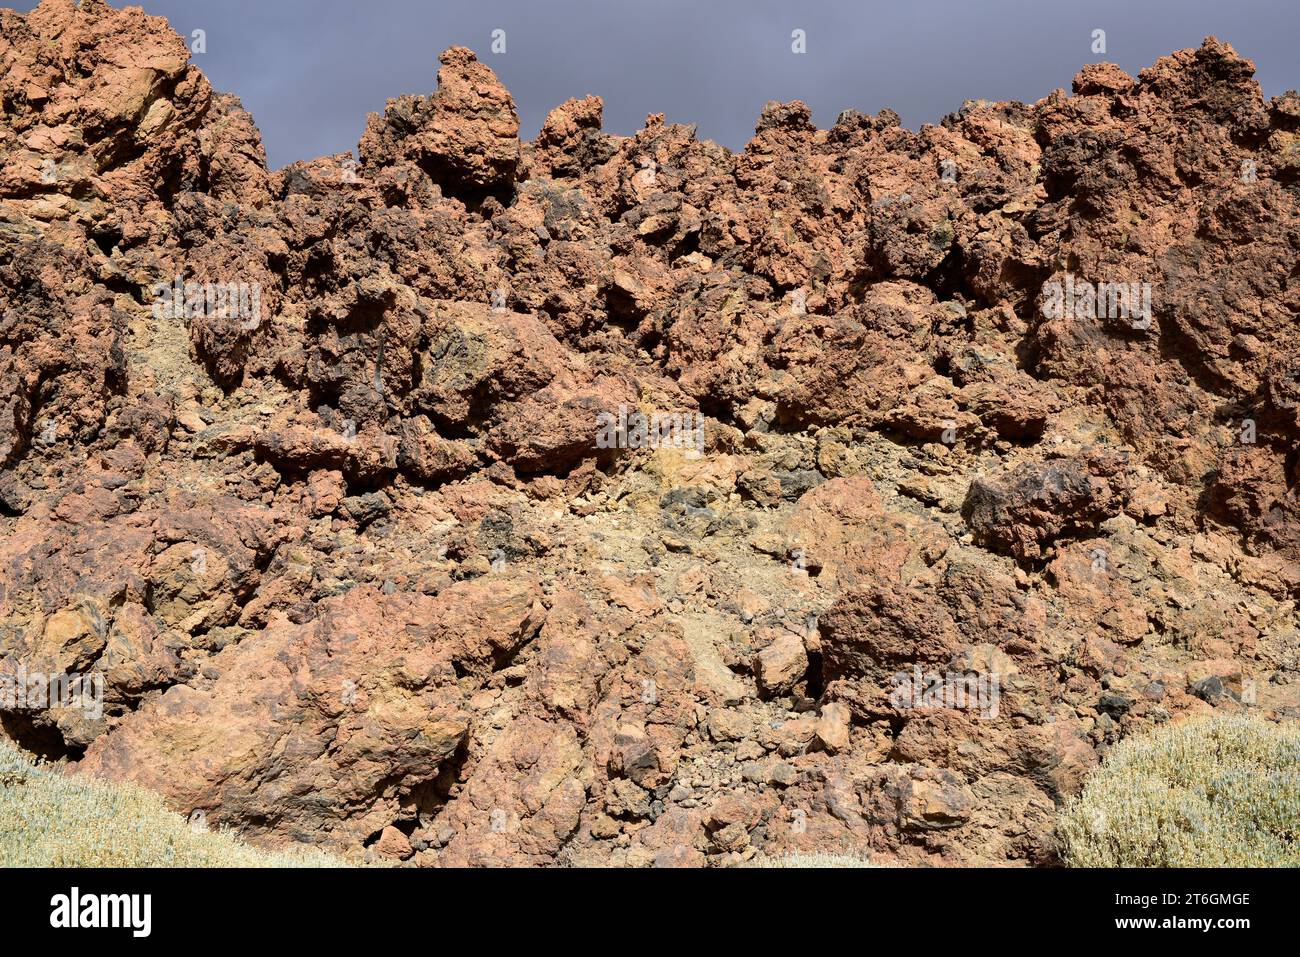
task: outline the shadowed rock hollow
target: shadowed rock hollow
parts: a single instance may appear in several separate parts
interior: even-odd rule
[[[4,736],[86,773],[136,781],[267,846],[295,841],[422,864],[730,865],[761,854],[848,852],[906,864],[1053,864],[1056,810],[1117,739],[1214,708],[1295,720],[1300,702],[1300,460],[1300,96],[1263,100],[1250,63],[1217,39],[1161,59],[1136,77],[1097,63],[1036,104],[976,102],[914,133],[888,110],[815,129],[804,103],[768,104],[746,149],[736,155],[654,115],[630,138],[603,133],[597,96],[558,105],[533,143],[520,141],[512,96],[468,49],[443,52],[433,94],[397,97],[369,121],[358,152],[268,171],[256,126],[234,97],[213,91],[165,20],[95,1],[47,0],[27,16],[0,11],[0,649],[6,672],[99,675],[106,690],[102,717],[74,707],[0,708]],[[996,692],[995,700],[906,699],[906,679],[932,674]]]

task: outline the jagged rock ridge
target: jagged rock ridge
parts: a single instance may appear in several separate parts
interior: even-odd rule
[[[369,121],[358,152],[269,171],[254,123],[233,97],[214,92],[163,19],[93,1],[45,0],[30,15],[0,14],[0,653],[11,672],[99,676],[105,709],[0,707],[0,725],[22,747],[160,790],[172,806],[271,844],[294,840],[421,864],[731,865],[761,854],[852,849],[902,863],[1054,863],[1056,810],[1118,737],[1213,707],[1296,718],[1300,576],[1300,322],[1300,96],[1263,100],[1250,63],[1217,39],[1161,59],[1136,78],[1100,63],[1036,104],[969,102],[940,125],[909,132],[889,110],[816,129],[803,103],[768,104],[747,147],[736,155],[654,115],[634,137],[604,134],[597,96],[557,106],[533,143],[521,142],[511,95],[469,50],[444,52],[434,94],[398,97]],[[642,412],[704,422],[701,442],[602,448],[597,421]],[[997,689],[996,709],[898,701],[900,676],[963,675]]]

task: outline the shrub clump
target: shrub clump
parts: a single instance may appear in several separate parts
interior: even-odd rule
[[[348,867],[347,862],[312,848],[269,852],[249,847],[223,831],[195,832],[185,818],[166,809],[157,795],[132,785],[120,785],[63,773],[58,769],[34,763],[29,757],[6,742],[0,741],[0,867]]]
[[[1059,828],[1066,863],[1078,867],[1300,867],[1300,726],[1272,724],[1259,719],[1235,716],[1192,720],[1117,744],[1102,766],[1088,777],[1083,792],[1062,813]]]

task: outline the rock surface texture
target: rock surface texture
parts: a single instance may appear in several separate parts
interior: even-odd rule
[[[909,132],[893,113],[847,113],[821,131],[802,102],[768,104],[746,149],[734,154],[654,115],[630,138],[603,133],[599,97],[564,102],[525,143],[510,94],[468,49],[442,53],[436,93],[396,98],[369,120],[358,151],[268,171],[256,126],[234,97],[213,91],[165,20],[92,0],[45,0],[29,15],[0,11],[0,669],[102,679],[104,713],[62,705],[0,709],[3,735],[78,772],[143,783],[177,809],[271,847],[295,841],[404,865],[726,866],[792,852],[851,852],[908,865],[1055,864],[1055,812],[1118,739],[1212,709],[1300,716],[1300,95],[1263,99],[1250,63],[1217,39],[1163,58],[1135,77],[1099,63],[1035,104],[970,101],[940,124]]]

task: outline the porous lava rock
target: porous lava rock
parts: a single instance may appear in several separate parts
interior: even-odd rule
[[[213,91],[165,20],[96,0],[44,0],[30,14],[0,13],[0,670],[102,681],[102,712],[47,701],[0,707],[3,735],[75,772],[134,782],[267,846],[300,841],[399,865],[726,866],[793,852],[860,852],[896,864],[1054,864],[1056,811],[1118,739],[1216,708],[1294,721],[1300,707],[1300,460],[1300,96],[1263,99],[1250,62],[1215,37],[1133,75],[1103,62],[1036,103],[969,101],[939,124],[909,131],[889,109],[816,128],[804,103],[770,103],[736,154],[654,114],[630,137],[604,132],[598,96],[561,103],[526,143],[510,93],[469,49],[443,52],[432,94],[398,97],[368,121],[358,151],[268,170],[256,125],[234,97]]]

